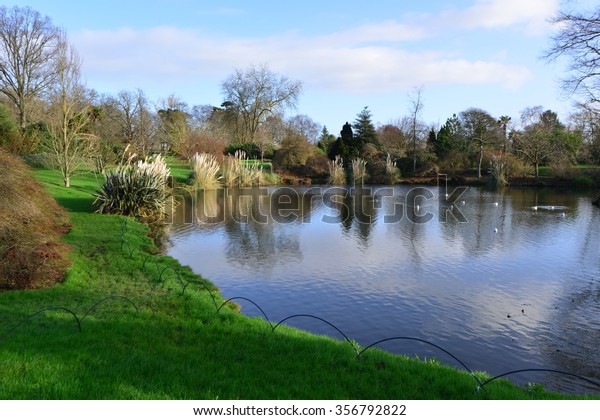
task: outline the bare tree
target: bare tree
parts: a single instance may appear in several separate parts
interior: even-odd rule
[[[56,166],[63,176],[64,186],[69,188],[71,175],[85,163],[90,162],[97,150],[97,137],[86,130],[93,117],[92,107],[90,105],[88,92],[80,81],[80,71],[81,61],[76,51],[65,43],[58,63],[56,84],[51,87],[50,94],[51,103],[48,112],[47,118],[50,137],[49,142],[49,148]]]
[[[6,96],[11,104],[15,106],[19,127],[23,130],[30,121],[30,109],[36,98],[56,82],[65,42],[65,37],[62,31],[51,23],[50,18],[41,16],[39,12],[35,11],[28,7],[20,8],[16,6],[9,9],[4,5],[0,9],[0,92]]]
[[[413,174],[416,174],[417,158],[417,139],[419,131],[419,126],[421,126],[420,119],[422,110],[424,106],[422,99],[423,91],[423,87],[417,87],[413,89],[412,97],[411,95],[410,99],[411,105],[410,109],[411,121],[412,121],[411,128],[411,134],[413,145]]]
[[[378,137],[385,151],[393,157],[396,158],[406,156],[406,152],[413,146],[413,140],[411,134],[413,121],[408,115],[393,122],[384,125],[378,128]]]
[[[223,82],[221,87],[225,99],[224,104],[229,111],[233,112],[238,116],[234,120],[238,126],[237,133],[239,142],[254,142],[257,131],[269,115],[281,113],[287,108],[295,106],[302,88],[302,83],[277,74],[270,71],[266,65],[251,67],[246,70],[237,69]]]
[[[154,119],[149,109],[148,102],[144,93],[141,89],[134,91],[120,91],[112,101],[112,105],[116,111],[111,116],[120,128],[120,136],[124,144],[130,144],[139,155],[145,156],[152,147],[156,130]]]
[[[600,6],[587,15],[578,12],[568,11],[561,11],[553,21],[558,30],[552,38],[552,47],[546,52],[546,59],[553,60],[563,56],[569,58],[569,73],[563,80],[563,87],[569,94],[580,94],[583,98],[586,105],[593,107],[600,102]]]

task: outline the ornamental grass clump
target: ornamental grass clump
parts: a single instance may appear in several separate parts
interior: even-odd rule
[[[352,169],[352,173],[355,186],[357,183],[357,181],[363,186],[366,174],[366,161],[360,158],[358,158],[351,161]]]
[[[219,187],[221,177],[219,174],[220,168],[215,156],[207,153],[195,153],[192,158],[193,174],[193,183],[195,187],[206,189],[214,189]]]
[[[342,185],[346,184],[346,176],[345,171],[343,165],[343,160],[340,156],[336,156],[334,160],[328,161],[329,179],[329,183],[335,185]]]
[[[261,183],[262,169],[258,163],[247,164],[246,159],[246,152],[237,150],[233,156],[228,156],[224,163],[222,174],[224,184],[228,187],[233,187],[237,186],[242,187],[247,187]]]
[[[491,181],[494,187],[505,187],[508,183],[507,171],[508,167],[506,163],[506,159],[501,155],[497,156],[493,154],[490,164],[490,169]]]
[[[167,201],[170,195],[168,184],[170,171],[163,157],[159,155],[153,158],[147,158],[134,164],[129,162],[107,173],[105,183],[97,194],[94,202],[99,213],[117,214],[137,217],[145,221],[154,221],[161,220],[167,214]]]

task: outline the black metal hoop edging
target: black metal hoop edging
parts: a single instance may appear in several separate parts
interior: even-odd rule
[[[2,337],[7,337],[13,333],[16,329],[31,319],[38,315],[47,311],[56,310],[60,310],[65,311],[71,314],[75,318],[78,327],[78,331],[81,333],[82,330],[81,325],[81,321],[74,312],[70,309],[65,307],[57,306],[51,306],[53,307],[48,307],[38,311],[22,319],[7,332]]]
[[[529,369],[521,369],[508,372],[498,375],[481,383],[477,388],[477,390],[484,389],[485,385],[500,378],[514,374],[526,372],[547,372],[554,373],[562,375],[574,377],[581,380],[585,381],[599,388],[600,388],[600,383],[591,380],[585,377],[575,374],[568,372],[551,369],[535,368]]]
[[[210,289],[204,282],[197,280],[189,280],[183,287],[180,296],[183,296],[187,288],[190,284],[198,284],[204,287],[204,288],[209,294],[210,295],[214,305],[218,313],[217,304],[214,295]]]
[[[88,309],[82,317],[81,320],[82,321],[98,306],[103,303],[109,300],[116,299],[122,299],[126,301],[132,305],[135,309],[138,314],[140,309],[133,301],[128,298],[124,296],[118,295],[111,295],[97,302]]]
[[[341,334],[350,345],[358,356],[359,353],[358,350],[347,335],[343,332],[336,326],[330,322],[320,317],[308,314],[298,314],[296,315],[292,315],[285,318],[280,321],[272,328],[272,332],[274,332],[276,328],[284,322],[290,319],[300,317],[306,317],[316,319],[320,321],[325,323],[333,328]]]
[[[445,349],[435,344],[423,339],[412,337],[398,336],[400,337],[392,337],[380,340],[369,345],[362,350],[356,355],[359,357],[366,351],[375,346],[384,342],[396,340],[417,341],[431,346],[442,351],[451,357],[461,365],[476,381],[480,387],[484,386],[480,380],[466,364],[459,359],[453,354]]]
[[[233,297],[226,300],[221,304],[217,310],[217,313],[219,313],[223,306],[230,302],[234,300],[244,300],[251,303],[252,304],[261,312],[264,318],[269,324],[273,332],[274,329],[272,324],[264,310],[255,302],[253,300],[243,297],[239,296],[237,297]]]
[[[149,254],[143,258],[142,270],[143,268],[144,270],[146,262],[152,257],[155,255]],[[159,270],[160,272],[160,267],[155,258],[153,261],[154,262],[158,272]]]
[[[158,280],[160,284],[163,280],[163,274],[169,269],[173,272],[178,280],[181,287],[183,288],[184,284],[181,278],[180,274],[177,270],[170,266],[167,266],[161,270]],[[167,278],[167,279],[174,278],[173,276]]]

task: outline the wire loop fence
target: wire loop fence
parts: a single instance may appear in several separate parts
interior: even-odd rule
[[[139,248],[131,246],[125,238],[127,228],[128,218],[123,219],[120,234],[120,250],[126,250],[131,259],[137,251],[142,261],[142,269],[146,268],[146,263],[152,258],[158,273],[156,283],[138,305],[132,299],[121,295],[110,295],[97,301],[79,317],[72,309],[62,306],[51,306],[40,310],[17,321],[0,336],[0,344],[13,334],[18,329],[34,318],[46,312],[53,311],[60,311],[65,312],[72,316],[77,325],[77,331],[81,334],[83,321],[98,307],[111,300],[122,300],[129,304],[137,314],[145,307],[149,307],[149,300],[159,286],[172,279],[176,279],[178,286],[182,289],[178,296],[183,296],[190,285],[197,285],[209,294],[214,305],[216,314],[220,313],[223,307],[232,302],[241,300],[249,303],[256,307],[274,334],[278,327],[287,321],[296,318],[310,318],[325,324],[332,328],[343,337],[344,341],[350,345],[358,359],[362,358],[363,354],[383,343],[393,341],[409,341],[418,342],[434,348],[444,353],[453,359],[467,372],[471,375],[476,383],[475,392],[483,391],[487,393],[486,385],[505,377],[522,373],[543,372],[574,378],[598,388],[600,392],[600,382],[591,379],[575,373],[552,369],[540,368],[528,368],[513,370],[499,374],[489,379],[483,380],[463,361],[446,349],[432,342],[417,337],[401,336],[388,337],[369,344],[361,349],[350,337],[334,324],[323,318],[312,314],[295,314],[287,316],[275,323],[270,320],[265,310],[253,300],[243,296],[237,296],[225,299],[219,306],[213,289],[201,280],[192,280],[185,282],[179,271],[171,266],[160,266],[155,255],[147,253]],[[173,272],[168,276],[164,276],[167,271]]]

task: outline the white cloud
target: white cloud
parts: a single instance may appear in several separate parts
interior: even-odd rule
[[[391,20],[378,25],[372,24],[362,26],[350,31],[312,37],[303,37],[294,32],[265,38],[216,38],[198,31],[163,26],[144,30],[123,29],[112,31],[84,31],[74,36],[74,42],[84,58],[85,71],[92,79],[105,78],[159,82],[166,80],[190,81],[202,78],[224,78],[235,67],[245,67],[251,64],[268,63],[274,70],[286,73],[303,81],[308,88],[333,91],[376,93],[398,90],[417,85],[446,84],[498,84],[508,88],[518,88],[532,76],[526,68],[488,60],[469,59],[435,51],[407,51],[403,42],[411,42],[424,36],[421,30]]]
[[[442,13],[432,20],[444,21],[444,26],[466,27],[471,29],[480,28],[494,28],[516,26],[521,26],[527,34],[534,35],[543,34],[550,26],[548,20],[554,16],[558,8],[558,0],[479,0],[472,6],[462,10],[456,10]]]

